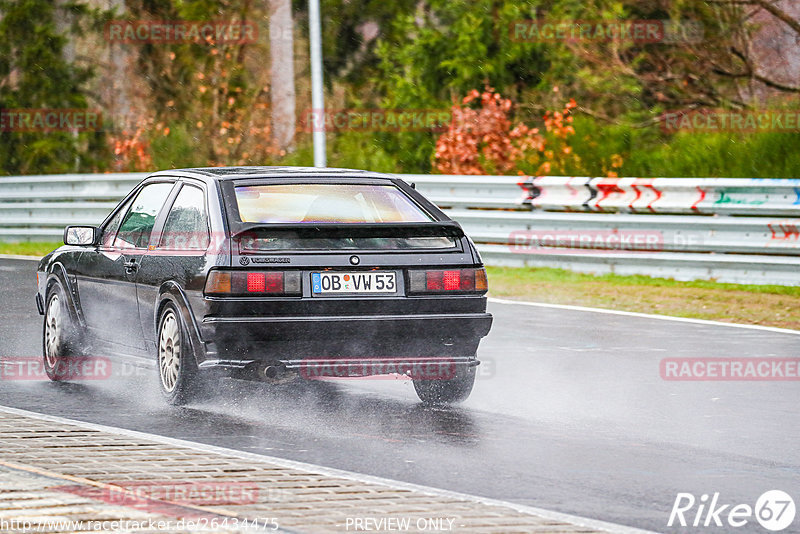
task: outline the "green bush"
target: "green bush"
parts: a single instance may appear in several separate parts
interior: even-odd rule
[[[155,169],[198,167],[204,167],[208,162],[204,160],[205,150],[198,150],[197,144],[203,141],[192,136],[183,124],[171,123],[169,131],[169,135],[165,136],[158,130],[151,131],[150,143],[153,165]]]
[[[796,156],[800,148],[800,132],[720,133],[704,133],[682,132],[672,135],[663,133],[656,127],[637,128],[625,125],[607,125],[587,116],[575,116],[576,135],[571,138],[571,144],[588,169],[601,169],[603,160],[614,154],[620,154],[624,160],[619,176],[648,177],[736,177],[759,178],[800,178],[800,158]]]
[[[332,167],[363,169],[379,172],[413,172],[415,171],[402,169],[394,157],[385,151],[379,137],[384,134],[377,135],[369,132],[348,132],[344,133],[327,135],[327,166]],[[309,166],[313,166],[313,146],[309,140],[301,139],[296,151],[271,164]]]

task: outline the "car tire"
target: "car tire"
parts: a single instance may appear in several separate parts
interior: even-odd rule
[[[460,367],[456,367],[455,376],[449,379],[427,380],[413,379],[414,387],[419,398],[423,403],[433,405],[458,403],[466,400],[469,396],[473,388],[476,376],[476,367]]]
[[[162,310],[158,325],[157,354],[157,365],[160,389],[167,402],[173,405],[180,406],[199,399],[204,392],[200,379],[200,372],[197,365],[192,347],[179,311],[173,303],[167,303]]]
[[[43,350],[43,367],[50,381],[63,381],[69,379],[68,368],[68,361],[72,358],[82,356],[81,343],[83,336],[78,325],[74,321],[68,305],[66,295],[61,282],[55,281],[47,292],[42,336]]]

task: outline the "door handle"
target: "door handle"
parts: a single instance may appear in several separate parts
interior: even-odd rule
[[[124,263],[124,266],[126,270],[126,272],[132,272],[137,270],[138,269],[138,265],[136,259],[132,259]]]

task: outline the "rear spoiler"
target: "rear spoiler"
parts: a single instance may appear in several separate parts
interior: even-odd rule
[[[435,222],[409,223],[253,223],[242,224],[237,228],[231,230],[231,237],[237,237],[248,234],[252,235],[279,234],[310,238],[370,238],[393,237],[405,238],[416,237],[450,237],[459,239],[465,236],[464,231],[456,221],[437,221]]]

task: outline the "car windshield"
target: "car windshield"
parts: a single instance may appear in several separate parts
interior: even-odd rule
[[[268,224],[297,224],[300,229],[304,224],[325,223],[363,223],[367,224],[432,222],[436,220],[394,185],[294,183],[286,184],[238,186],[233,190],[241,223],[264,223],[264,227],[242,236],[240,243],[243,250],[254,251],[268,251],[293,249],[316,250],[331,249],[366,250],[438,249],[455,247],[456,241],[450,236],[350,236],[346,235],[315,237],[301,236],[298,232],[286,231],[270,231]]]
[[[235,186],[235,195],[241,221],[247,223],[369,223],[428,222],[435,220],[394,185],[297,183],[287,184],[244,186]]]

